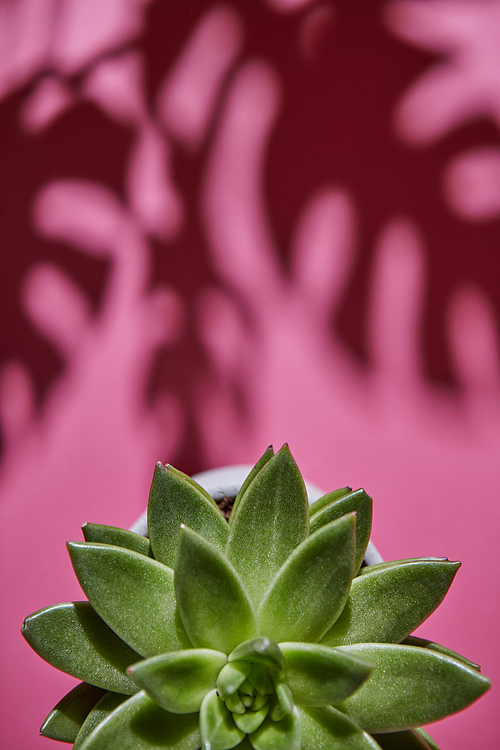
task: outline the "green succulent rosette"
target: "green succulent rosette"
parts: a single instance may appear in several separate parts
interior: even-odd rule
[[[435,750],[436,744],[421,727],[465,708],[487,690],[490,684],[476,665],[442,646],[409,635],[440,605],[460,565],[443,558],[406,559],[361,568],[370,534],[372,503],[365,491],[346,488],[330,493],[309,507],[303,479],[286,444],[276,455],[268,448],[242,485],[228,522],[210,496],[193,480],[170,466],[156,466],[148,506],[149,539],[119,528],[89,524],[84,526],[85,542],[67,544],[73,567],[88,601],[64,603],[43,609],[24,620],[23,633],[27,641],[47,662],[83,681],[51,711],[41,728],[42,735],[70,743],[78,750],[229,750],[236,747],[257,750]]]

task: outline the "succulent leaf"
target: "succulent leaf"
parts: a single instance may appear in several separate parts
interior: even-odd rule
[[[319,708],[299,707],[302,727],[302,750],[380,750],[380,746],[375,740],[344,714],[331,707]]]
[[[181,619],[193,646],[201,648],[211,648],[228,654],[240,643],[256,635],[257,625],[255,610],[247,592],[237,572],[227,559],[219,550],[198,534],[184,525],[181,531],[175,570],[175,591]]]
[[[113,711],[129,697],[120,693],[110,692],[106,692],[96,705],[92,709],[87,716],[80,729],[74,743],[73,750],[79,750],[85,740],[98,725]]]
[[[440,750],[440,749],[435,741],[428,733],[424,728],[419,727],[414,730],[416,734],[420,736],[427,744],[430,750]]]
[[[245,479],[234,501],[232,511],[229,520],[229,526],[231,526],[236,515],[235,512],[242,498],[251,482],[252,482],[260,471],[275,454],[271,444],[266,450],[262,456],[251,470]]]
[[[447,561],[436,561],[419,560],[390,567],[382,568],[354,578],[344,611],[321,641],[330,646],[369,642],[387,642],[398,643],[428,618],[431,613],[439,606],[447,592],[460,565]]]
[[[375,735],[375,737],[382,750],[430,750],[430,747],[423,737],[414,730],[401,731],[403,732],[394,732]]]
[[[363,489],[359,489],[331,502],[315,513],[310,522],[310,533],[313,533],[323,526],[333,521],[350,512],[356,512],[356,542],[355,565],[355,573],[360,569],[368,544],[370,536],[372,523],[372,509],[373,503],[372,499]]]
[[[227,664],[222,668],[217,678],[216,687],[218,693],[222,700],[226,701],[231,695],[235,694],[251,672],[252,666],[249,662],[241,661],[236,661]]]
[[[230,529],[226,551],[228,557],[238,571],[253,601],[258,604],[271,581],[293,550],[308,537],[309,515],[306,489],[300,472],[286,444],[281,450],[267,462],[249,485],[237,507]],[[264,564],[255,565],[256,560],[265,561]]]
[[[256,731],[261,725],[267,716],[269,709],[269,702],[264,707],[259,710],[255,711],[250,710],[241,715],[234,714],[233,717],[236,726],[246,734],[250,734]]]
[[[401,640],[402,645],[415,646],[422,648],[426,648],[451,657],[463,662],[465,664],[479,672],[481,672],[480,666],[454,651],[434,642],[415,636],[409,636],[402,641]]]
[[[364,575],[387,568],[397,567],[403,564],[407,564],[415,562],[421,562],[425,561],[434,562],[444,562],[448,561],[448,558],[442,557],[415,557],[413,558],[409,558],[389,561],[385,561],[371,565],[365,566],[360,569],[358,575]]]
[[[163,710],[141,691],[121,704],[96,726],[80,746],[80,750],[198,750],[200,742],[197,714],[174,714]]]
[[[239,644],[231,653],[228,658],[228,662],[241,661],[245,661],[257,664],[263,664],[269,667],[280,670],[284,667],[284,658],[279,646],[268,638],[264,637],[258,637]]]
[[[79,543],[69,542],[68,548],[78,580],[93,607],[106,623],[129,645],[142,656],[151,656],[166,652],[184,649],[191,645],[183,630],[182,624],[176,614],[173,570],[156,561],[135,552],[114,546],[95,543]]]
[[[48,715],[40,729],[40,735],[59,741],[70,743],[74,742],[86,718],[95,705],[106,693],[103,689],[84,683],[80,683],[61,699]]]
[[[149,557],[153,556],[149,539],[128,530],[116,527],[98,524],[87,523],[82,526],[84,538],[86,542],[90,542],[103,543],[126,548]]]
[[[399,731],[435,721],[459,711],[480,697],[490,686],[490,681],[472,668],[454,659],[427,649],[400,645],[363,643],[354,645],[342,646],[338,649],[376,663],[377,667],[365,683],[352,695],[337,706],[368,732],[375,733]]]
[[[215,688],[218,674],[227,662],[227,656],[223,653],[207,649],[191,649],[164,654],[141,661],[129,667],[128,672],[136,684],[145,690],[148,696],[164,709],[171,712],[184,714],[199,711],[203,700],[209,691]]]
[[[45,608],[29,616],[23,623],[22,634],[34,650],[44,659],[55,667],[79,679],[101,688],[128,694],[136,693],[138,688],[126,674],[126,667],[140,658],[138,653],[131,648],[118,637],[99,616],[88,602],[69,602]]]
[[[322,496],[309,506],[310,518],[316,513],[327,505],[336,501],[346,495],[352,493],[352,486],[346,486],[333,491],[326,494]]]
[[[265,594],[258,611],[262,633],[277,642],[286,641],[317,642],[329,629],[343,610],[348,595],[354,569],[355,537],[355,514],[351,513],[328,524],[309,537],[293,552],[275,577]]]
[[[217,693],[214,689],[205,697],[200,710],[200,731],[202,746],[211,750],[229,750],[239,744],[243,738],[245,733],[236,726],[232,715],[222,700],[218,697]]]
[[[254,750],[301,750],[301,726],[299,713],[296,708],[292,712],[279,721],[274,721],[268,716],[255,732],[249,735],[249,739]]]
[[[292,692],[294,700],[297,704],[316,707],[323,706],[328,706],[342,701],[354,692],[368,677],[374,668],[373,664],[357,657],[338,650],[315,644],[297,643],[281,643],[280,647],[285,658],[285,679]]]
[[[174,567],[179,539],[180,524],[185,524],[205,538],[221,550],[225,550],[229,530],[227,522],[214,502],[194,480],[169,466],[165,467],[160,462],[156,466],[150,492],[148,508],[148,532],[155,559],[170,567]]]

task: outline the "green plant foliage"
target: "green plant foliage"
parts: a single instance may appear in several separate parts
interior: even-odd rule
[[[212,499],[193,480],[170,466],[156,465],[148,508],[149,540],[115,527],[85,524],[85,543],[68,543],[71,562],[88,600],[46,607],[27,618],[21,631],[32,648],[52,665],[84,681],[59,702],[42,725],[42,735],[74,744],[75,750],[299,750],[437,750],[437,746],[421,726],[464,709],[490,687],[476,664],[440,645],[409,635],[442,601],[460,564],[441,558],[407,559],[359,569],[371,530],[372,500],[364,491],[346,487],[328,494],[308,508],[304,483],[287,445],[275,455],[270,446],[243,483],[228,523]]]

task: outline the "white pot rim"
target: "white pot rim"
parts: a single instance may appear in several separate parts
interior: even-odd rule
[[[216,500],[226,497],[235,496],[238,492],[253,466],[249,464],[239,464],[226,466],[208,470],[195,474],[192,478],[205,489],[212,498]],[[372,565],[383,562],[383,558],[370,540],[364,558],[364,565]],[[132,526],[130,530],[143,536],[148,536],[147,523],[147,508]],[[310,505],[325,494],[323,490],[305,479],[305,484]]]

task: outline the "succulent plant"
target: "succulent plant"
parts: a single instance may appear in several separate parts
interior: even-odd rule
[[[171,466],[156,465],[148,506],[149,539],[116,527],[88,524],[83,527],[85,542],[68,543],[72,564],[88,601],[59,604],[43,609],[24,620],[23,635],[36,652],[51,664],[83,681],[59,702],[41,726],[42,735],[74,744],[75,750],[229,750],[234,747],[261,750],[413,750],[434,750],[437,746],[421,726],[463,709],[488,689],[489,681],[472,662],[437,644],[409,636],[442,601],[460,564],[441,558],[408,559],[361,567],[371,530],[372,500],[364,491],[346,487],[323,496],[309,508],[303,478],[286,444],[276,455],[270,447],[250,473],[237,495],[228,522],[214,501],[196,482]]]

